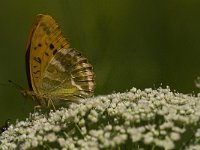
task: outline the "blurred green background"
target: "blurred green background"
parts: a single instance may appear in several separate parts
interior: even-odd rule
[[[162,87],[170,86],[172,90],[176,90],[183,93],[197,93],[199,90],[194,86],[194,81],[200,74],[200,0],[185,1],[177,0],[168,0],[164,1],[156,0],[151,1],[147,0],[142,1],[138,0],[55,0],[22,0],[14,1],[8,0],[0,2],[0,62],[1,66],[0,83],[0,124],[3,124],[6,119],[10,119],[14,122],[17,118],[22,119],[28,116],[29,112],[33,111],[33,104],[31,100],[27,100],[20,94],[20,90],[15,88],[7,83],[9,79],[17,83],[25,88],[28,88],[25,69],[25,45],[30,28],[36,14],[40,13],[52,15],[60,25],[64,35],[68,38],[72,46],[81,51],[84,55],[88,57],[90,63],[93,64],[96,75],[97,85],[95,95],[106,94],[114,92],[122,92],[134,87],[143,89],[148,87],[155,88],[159,87],[162,82]]]

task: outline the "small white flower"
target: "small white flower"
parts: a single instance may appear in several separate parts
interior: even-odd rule
[[[200,130],[199,128],[195,134],[195,135],[198,139],[200,136]]]
[[[137,90],[134,86],[131,90],[130,88],[130,92],[131,92],[135,93]]]
[[[126,141],[127,135],[123,134],[122,135],[118,135],[116,136],[112,139],[114,143],[116,143],[118,145],[124,142],[125,139]]]
[[[147,133],[143,136],[144,140],[145,145],[146,144],[149,144],[153,142],[154,139],[153,134],[152,132],[149,132]]]
[[[68,149],[74,150],[75,149],[75,145],[73,143],[69,143],[68,147],[70,148]]]
[[[58,138],[58,142],[62,148],[63,147],[66,145],[66,142],[64,138]]]
[[[140,141],[142,137],[141,130],[136,128],[128,128],[127,131],[127,133],[129,133],[133,142],[135,142]]]
[[[86,127],[81,127],[81,132],[84,136],[87,132],[87,131]]]
[[[174,141],[176,141],[180,139],[180,134],[175,132],[173,132],[170,134],[170,138]]]
[[[167,150],[169,150],[174,149],[175,145],[176,144],[172,142],[174,141],[171,141],[167,136],[165,140],[163,143],[163,147]]]
[[[37,147],[38,145],[38,141],[35,139],[34,138],[31,142],[32,147]]]
[[[110,132],[106,132],[104,135],[105,138],[110,138],[111,133]]]
[[[79,122],[79,118],[76,116],[75,115],[74,122],[77,123]]]
[[[152,91],[152,89],[150,88],[146,88],[144,91],[147,93],[151,93]]]
[[[97,117],[94,116],[90,114],[89,116],[88,114],[88,119],[93,122],[94,122],[94,123],[98,121]]]
[[[61,127],[57,125],[53,127],[53,131],[55,132],[59,132],[61,129]]]
[[[48,133],[46,137],[48,141],[53,142],[58,138],[56,137],[55,133],[49,133],[49,135]]]
[[[107,131],[113,130],[112,129],[112,125],[108,124],[110,125],[105,126],[104,130],[105,129]]]
[[[28,141],[27,141],[21,145],[20,148],[20,149],[25,150],[30,148],[31,147],[31,143]]]
[[[84,126],[85,125],[85,121],[86,120],[82,119],[77,123],[81,126]]]

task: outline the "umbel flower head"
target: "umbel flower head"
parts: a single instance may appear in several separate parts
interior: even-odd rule
[[[62,108],[56,111],[52,111],[48,114],[43,114],[39,112],[32,114],[24,121],[17,122],[15,125],[11,125],[8,129],[1,134],[0,139],[0,148],[4,150],[19,149],[32,149],[36,148],[41,149],[53,149],[74,150],[78,149],[87,150],[94,150],[103,149],[108,150],[112,149],[127,150],[131,149],[138,150],[151,150],[164,149],[168,150],[173,149],[187,149],[196,150],[200,149],[200,98],[195,96],[182,94],[173,92],[172,93],[168,87],[166,89],[160,88],[156,90],[146,89],[143,91],[133,88],[129,91],[124,93],[117,93],[105,96],[100,96],[83,100],[78,104],[73,103],[67,108]]]

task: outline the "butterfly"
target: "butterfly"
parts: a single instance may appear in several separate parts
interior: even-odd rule
[[[28,82],[30,90],[22,91],[23,95],[30,96],[37,102],[39,107],[48,107],[53,106],[55,109],[55,105],[64,104],[70,101],[76,101],[82,98],[92,97],[94,93],[95,83],[95,76],[92,65],[88,61],[86,57],[82,56],[82,54],[75,49],[70,47],[69,43],[63,35],[61,31],[60,27],[56,21],[52,17],[48,15],[39,14],[36,17],[32,25],[31,30],[29,34],[27,43],[26,48],[26,70]]]

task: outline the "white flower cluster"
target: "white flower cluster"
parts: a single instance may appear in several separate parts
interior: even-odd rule
[[[52,111],[48,114],[37,113],[31,114],[29,118],[25,121],[16,122],[16,125],[12,125],[0,135],[0,148],[4,150],[21,149],[31,149],[35,148],[44,149],[49,149],[76,150],[80,149],[84,150],[113,149],[127,150],[131,149],[142,150],[164,149],[168,150],[173,149],[187,149],[196,150],[200,149],[200,97],[196,97],[191,95],[187,95],[173,92],[172,93],[168,87],[165,89],[160,88],[156,90],[146,89],[143,91],[132,88],[129,92],[121,93],[117,93],[105,96],[100,96],[88,99],[81,100],[81,103],[77,104],[73,103],[67,108],[62,108],[56,111]]]

